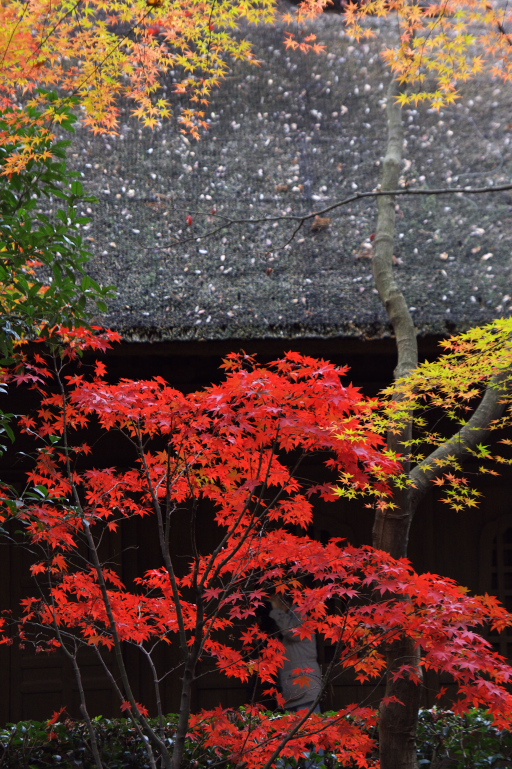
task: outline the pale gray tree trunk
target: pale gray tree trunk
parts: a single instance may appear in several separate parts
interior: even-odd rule
[[[418,652],[407,638],[390,646],[386,649],[387,664],[386,699],[381,703],[379,733],[381,769],[416,769],[417,765],[415,740],[421,688],[407,676],[393,681],[393,674],[401,665],[408,664],[418,668]],[[408,374],[418,365],[417,334],[403,294],[396,282],[393,270],[393,258],[396,224],[395,197],[391,195],[378,197],[378,215],[373,263],[375,283],[392,325],[396,340],[398,360],[394,373],[395,379]],[[406,557],[411,519],[409,501],[409,490],[404,490],[396,493],[395,509],[376,512],[373,531],[373,545],[397,558]],[[401,108],[397,101],[400,86],[392,80],[387,93],[387,120],[388,132],[386,153],[383,163],[381,185],[383,191],[398,189],[403,155],[403,130]],[[410,437],[412,428],[409,423],[400,434],[388,433],[388,446],[394,451],[403,452],[402,442]],[[401,702],[389,701],[393,696]]]
[[[408,464],[404,468],[414,482],[413,487],[397,492],[394,497],[395,509],[376,512],[373,530],[373,545],[398,558],[407,556],[410,526],[418,505],[441,470],[440,464],[434,461],[451,455],[461,459],[488,436],[490,423],[504,411],[504,405],[499,386],[499,379],[491,383],[468,423],[459,431],[412,469]],[[417,769],[416,734],[421,687],[407,676],[394,681],[392,673],[402,665],[412,665],[420,675],[418,651],[410,641],[405,639],[386,649],[387,663],[386,698],[380,708],[380,751],[381,769]],[[397,364],[394,372],[395,380],[411,373],[418,363],[417,334],[404,296],[395,279],[393,267],[393,252],[395,237],[395,199],[393,195],[378,197],[378,214],[373,263],[375,283],[393,328],[397,351]],[[397,99],[401,89],[395,81],[389,85],[387,97],[387,145],[382,171],[381,187],[384,192],[398,189],[403,156],[403,136],[402,111]],[[388,447],[397,452],[403,452],[403,443],[412,436],[412,421],[399,434],[389,433]],[[400,703],[387,699],[396,697]]]

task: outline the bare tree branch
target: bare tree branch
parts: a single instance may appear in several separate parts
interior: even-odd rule
[[[398,189],[398,175],[393,187],[355,193],[324,208],[305,214],[288,214],[249,218],[232,218],[218,213],[189,209],[173,209],[174,211],[217,219],[222,219],[222,223],[210,230],[200,235],[191,236],[183,239],[177,239],[165,245],[157,245],[147,246],[146,250],[160,250],[191,242],[196,242],[213,236],[232,226],[241,225],[261,224],[279,222],[288,222],[295,223],[296,227],[287,243],[291,241],[306,222],[318,216],[322,217],[335,210],[357,201],[369,198],[379,198],[389,196],[413,196],[481,194],[512,191],[512,183],[479,187],[418,188],[408,187]]]

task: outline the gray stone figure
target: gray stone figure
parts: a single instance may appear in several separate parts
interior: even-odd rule
[[[285,700],[285,710],[290,711],[309,709],[320,693],[321,689],[322,677],[317,658],[316,640],[314,636],[310,638],[301,638],[295,631],[303,623],[298,611],[292,606],[288,606],[277,593],[269,599],[272,606],[270,616],[275,622],[279,630],[285,648],[286,656],[283,667],[280,671],[280,680],[281,690]],[[296,679],[305,675],[309,680],[307,684],[300,685]],[[321,712],[318,703],[313,712]],[[307,672],[293,672],[298,670]]]

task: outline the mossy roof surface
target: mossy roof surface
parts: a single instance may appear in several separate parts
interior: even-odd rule
[[[373,286],[370,259],[358,255],[361,245],[375,229],[376,200],[364,199],[333,212],[329,228],[314,233],[308,221],[287,245],[294,226],[278,221],[233,226],[205,239],[200,236],[222,223],[221,215],[244,218],[306,213],[322,208],[355,192],[376,188],[385,147],[385,94],[389,77],[379,52],[393,33],[393,22],[372,21],[380,37],[359,45],[346,37],[343,15],[326,14],[314,22],[312,30],[327,49],[322,55],[284,50],[284,27],[253,28],[249,33],[261,65],[236,64],[233,73],[212,96],[208,112],[211,128],[199,143],[182,135],[173,120],[152,131],[144,128],[125,109],[118,136],[95,136],[79,127],[70,158],[72,166],[82,172],[87,189],[100,198],[85,235],[94,253],[91,272],[99,281],[117,286],[118,295],[100,321],[132,340],[248,339],[345,336],[375,338],[390,335],[389,325]],[[511,290],[512,192],[481,195],[399,198],[396,278],[404,291],[420,334],[441,334],[477,325],[509,311]],[[510,132],[512,87],[484,77],[461,86],[462,99],[454,106],[437,113],[422,105],[405,109],[406,142],[403,183],[418,187],[498,185],[512,179]],[[177,104],[170,74],[165,89],[170,101]]]

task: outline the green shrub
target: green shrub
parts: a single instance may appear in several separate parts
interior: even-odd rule
[[[83,721],[66,720],[53,724],[46,722],[29,721],[11,724],[0,730],[0,769],[44,769],[59,767],[63,769],[95,769],[87,726]],[[144,746],[131,722],[127,719],[108,719],[100,717],[92,719],[102,762],[109,769],[149,769],[149,763]],[[172,715],[166,718],[165,730],[167,738],[171,740],[174,732],[177,717]]]
[[[492,717],[484,711],[475,709],[462,716],[457,716],[451,711],[442,711],[434,708],[430,710],[421,710],[420,715],[418,733],[418,759],[420,769],[500,769],[504,767],[512,767],[512,731],[499,731],[494,727]]]

